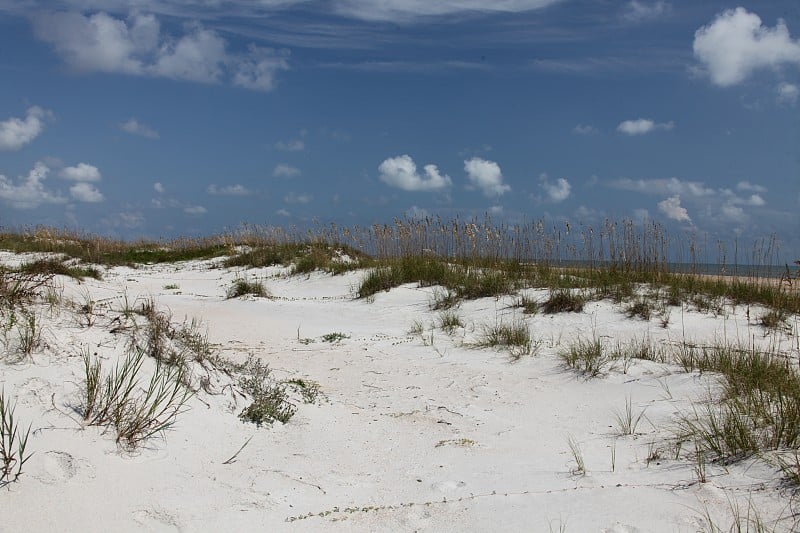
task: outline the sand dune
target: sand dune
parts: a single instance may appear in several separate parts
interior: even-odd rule
[[[468,301],[456,309],[464,324],[450,335],[434,326],[439,314],[429,308],[434,289],[405,285],[367,301],[353,299],[353,288],[364,273],[285,277],[280,268],[244,271],[215,268],[213,260],[170,265],[108,269],[102,281],[59,278],[66,300],[95,302],[91,327],[77,311],[39,305],[37,312],[45,324],[42,345],[20,363],[0,362],[0,379],[7,395],[16,398],[18,420],[33,423],[29,445],[34,453],[20,478],[1,492],[3,531],[556,531],[666,532],[701,530],[706,513],[727,529],[733,505],[746,510],[749,502],[768,520],[790,514],[774,468],[756,459],[728,466],[706,464],[706,483],[698,483],[697,464],[668,452],[676,416],[705,399],[718,383],[713,375],[683,372],[678,366],[642,360],[614,363],[593,380],[566,368],[556,353],[579,338],[613,343],[648,337],[653,344],[723,340],[771,344],[797,357],[797,343],[786,333],[766,333],[743,308],[726,308],[724,317],[673,307],[666,329],[656,320],[629,319],[610,301],[589,302],[582,313],[522,315],[514,297]],[[241,363],[251,354],[267,363],[277,379],[319,383],[321,394],[312,404],[294,399],[298,410],[288,423],[258,427],[237,418],[247,400],[233,392],[231,378],[221,373],[193,397],[172,428],[132,450],[115,442],[113,429],[85,425],[81,418],[79,393],[84,380],[82,355],[87,349],[110,364],[125,351],[125,335],[111,332],[125,299],[151,298],[178,323],[197,318],[222,357]],[[485,326],[524,319],[533,335],[536,352],[514,361],[506,351],[472,347]],[[240,274],[263,280],[272,297],[226,299],[225,294]],[[644,413],[634,435],[620,436],[616,416],[630,400],[634,413]],[[578,445],[586,470],[579,473],[569,440]],[[545,299],[547,291],[528,291],[531,298]],[[409,333],[416,322],[423,332]]]

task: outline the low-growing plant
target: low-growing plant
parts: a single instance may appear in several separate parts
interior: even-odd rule
[[[541,307],[544,312],[550,314],[564,312],[581,312],[585,304],[585,298],[578,293],[566,288],[558,288],[556,289],[551,289],[549,297],[542,305]]]
[[[518,359],[524,355],[529,355],[534,352],[535,344],[531,335],[530,330],[524,321],[520,320],[509,323],[500,323],[484,326],[480,337],[474,345],[478,347],[498,347],[507,349],[514,359]]]
[[[523,311],[523,314],[535,314],[539,312],[541,306],[539,302],[535,299],[523,294],[519,299],[518,303],[518,307],[521,307]]]
[[[430,310],[445,310],[450,309],[458,304],[459,298],[455,292],[447,288],[443,289],[436,287],[433,291],[430,306]]]
[[[246,295],[252,295],[258,297],[268,297],[269,294],[262,282],[256,281],[251,281],[240,278],[235,280],[227,292],[227,298],[230,299],[240,297]]]
[[[22,473],[22,468],[32,455],[27,449],[27,444],[30,431],[30,425],[24,432],[15,418],[15,405],[12,400],[6,397],[4,388],[0,390],[0,486],[16,481]]]
[[[449,334],[453,334],[455,330],[465,326],[460,316],[455,311],[450,310],[448,311],[442,311],[439,315],[438,326],[444,331]]]
[[[164,285],[163,289],[166,290],[177,290],[181,287],[177,284],[173,283],[169,284]]]
[[[646,408],[643,409],[635,414],[632,405],[632,401],[629,396],[626,400],[625,410],[615,412],[615,416],[617,423],[618,435],[635,435],[640,422],[644,416]]]
[[[650,320],[653,313],[652,303],[644,297],[640,297],[626,307],[625,312],[628,318],[632,318],[637,317],[643,320]]]
[[[767,312],[759,318],[759,324],[764,328],[773,330],[784,329],[788,328],[788,315],[783,309],[774,309]]]
[[[326,334],[322,336],[322,341],[330,343],[337,343],[345,339],[351,338],[349,336],[341,332],[332,332]]]
[[[294,378],[286,381],[286,384],[299,392],[303,399],[304,403],[309,404],[315,403],[321,394],[321,389],[319,383],[309,380],[298,378]]]
[[[249,395],[252,401],[239,415],[242,420],[254,423],[258,426],[265,424],[270,424],[276,421],[287,423],[296,412],[296,408],[289,400],[284,386],[274,380],[271,376],[271,369],[259,359],[249,355],[247,360],[239,370],[240,375],[238,383],[242,390]]]
[[[576,465],[571,471],[572,474],[582,476],[586,474],[586,468],[582,452],[579,445],[575,439],[570,435],[567,439],[568,444],[571,454]]]
[[[580,339],[558,352],[559,357],[567,366],[580,372],[587,377],[591,378],[600,375],[611,359],[606,355],[602,342],[597,338],[590,340],[584,339]]]

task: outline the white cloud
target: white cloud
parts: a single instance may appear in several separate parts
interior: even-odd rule
[[[784,82],[779,85],[777,89],[778,101],[791,105],[795,105],[800,97],[800,88],[796,85]]]
[[[220,187],[214,184],[210,184],[207,189],[207,193],[213,195],[236,196],[246,196],[252,194],[251,191],[240,184],[231,185]]]
[[[627,21],[635,23],[658,18],[670,12],[671,8],[670,4],[664,1],[660,0],[650,3],[635,0],[631,0],[626,6],[622,14],[622,18]]]
[[[625,120],[618,125],[617,130],[622,133],[633,136],[646,134],[658,130],[670,130],[674,128],[675,124],[671,121],[664,123],[656,123],[650,119],[639,118],[634,120]]]
[[[477,156],[471,159],[464,161],[464,168],[467,173],[467,177],[471,184],[481,190],[485,196],[490,197],[500,196],[511,190],[511,187],[503,183],[503,178],[501,170],[498,164],[492,161],[482,159]]]
[[[720,86],[730,86],[742,82],[756,70],[769,67],[777,68],[785,64],[794,64],[800,67],[800,41],[791,39],[788,27],[783,20],[779,20],[774,28],[764,27],[759,16],[740,7],[733,10],[727,10],[720,14],[708,25],[702,27],[696,31],[693,45],[694,55],[706,68],[712,82]]]
[[[490,2],[483,0],[451,0],[441,1],[419,0],[335,0],[333,4],[336,11],[344,15],[368,21],[407,22],[421,17],[440,16],[468,12],[500,12],[513,13],[529,11],[539,9],[555,3],[562,0],[494,0]]]
[[[303,140],[299,140],[281,141],[278,142],[274,145],[276,149],[283,151],[291,152],[295,152],[304,150],[305,144]]]
[[[41,162],[37,162],[27,176],[18,179],[18,183],[0,174],[0,197],[12,206],[21,209],[31,209],[43,204],[56,204],[67,203],[65,198],[46,189],[43,183],[46,179],[50,169]]]
[[[104,198],[101,192],[95,188],[92,184],[85,182],[80,182],[70,187],[70,193],[73,199],[81,202],[94,203],[102,202]]]
[[[593,134],[597,132],[596,128],[590,125],[577,124],[573,129],[572,132],[576,134],[583,135],[589,135]]]
[[[184,207],[183,211],[187,214],[192,215],[202,215],[208,212],[205,207],[197,205],[198,206],[190,206]]]
[[[165,189],[164,185],[159,182],[155,182],[153,186],[153,188],[157,193],[162,194],[164,193],[166,189]]]
[[[430,164],[423,166],[424,176],[419,174],[416,165],[411,157],[406,154],[392,158],[388,158],[382,162],[378,168],[380,175],[380,180],[390,186],[407,191],[438,191],[451,186],[453,180],[447,175],[441,175],[436,165]]]
[[[543,173],[540,177],[540,187],[544,190],[548,200],[555,203],[558,203],[563,201],[569,197],[571,192],[571,186],[567,179],[563,178],[557,179],[555,183],[551,183],[547,175]]]
[[[430,212],[423,208],[413,205],[404,213],[407,218],[415,219],[419,220],[424,219],[430,216]]]
[[[133,118],[132,118],[118,126],[121,130],[131,134],[153,139],[159,139],[159,133],[155,130]]]
[[[494,205],[489,208],[489,214],[493,215],[498,216],[502,215],[504,211],[504,207],[501,205]]]
[[[288,164],[283,163],[276,165],[273,171],[273,177],[288,178],[299,176],[302,173],[299,169]]]
[[[284,202],[290,204],[306,204],[310,203],[313,199],[312,195],[304,194],[299,195],[292,192],[284,197]]]
[[[633,220],[639,222],[643,221],[647,221],[651,219],[650,214],[648,210],[644,208],[638,208],[633,210]]]
[[[288,69],[287,53],[277,54],[271,49],[250,45],[248,56],[239,60],[237,70],[234,75],[232,81],[234,85],[254,90],[269,91],[274,87],[276,74],[279,70]]]
[[[743,223],[748,222],[749,218],[742,208],[731,204],[724,204],[720,210],[720,219],[723,221],[728,221],[738,223]]]
[[[78,165],[71,167],[66,167],[61,170],[59,174],[62,178],[69,180],[81,182],[93,182],[100,181],[102,178],[101,174],[98,168],[92,165],[84,163],[79,163]]]
[[[67,64],[78,71],[120,73],[132,75],[160,77],[206,83],[216,83],[228,78],[233,85],[256,90],[271,90],[274,85],[274,77],[279,70],[289,68],[284,55],[268,49],[251,45],[246,54],[232,54],[227,51],[227,42],[216,31],[207,29],[198,23],[187,25],[185,34],[179,37],[162,34],[160,24],[153,14],[135,14],[124,20],[102,12],[87,16],[78,13],[52,12],[34,16],[34,29],[38,38],[51,44]]]
[[[29,107],[24,119],[13,117],[0,122],[0,151],[15,151],[20,149],[33,140],[43,131],[46,119],[52,116],[50,112],[37,106]]]
[[[291,213],[285,209],[280,209],[276,211],[275,214],[284,217],[290,217],[291,215]]]
[[[643,180],[645,179],[634,180],[627,178],[615,180],[610,183],[611,187],[626,190],[649,194],[662,195],[666,194],[679,195],[685,195],[695,197],[704,197],[716,194],[719,192],[707,187],[701,182],[687,181],[673,177],[668,179],[655,179]]]
[[[658,209],[669,218],[681,222],[687,222],[691,223],[691,219],[688,214],[687,210],[681,206],[680,196],[676,195],[668,198],[658,203]]]
[[[760,185],[750,183],[749,181],[740,181],[736,187],[737,190],[746,191],[760,192],[762,193],[767,191],[767,188]]]

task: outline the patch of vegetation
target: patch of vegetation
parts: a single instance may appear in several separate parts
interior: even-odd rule
[[[15,416],[15,405],[10,398],[6,397],[4,388],[0,392],[0,487],[17,480],[22,473],[22,468],[32,455],[27,449],[27,443],[30,432],[30,424],[24,432]]]
[[[589,378],[596,377],[601,374],[611,360],[606,354],[602,342],[598,339],[586,340],[588,339],[580,339],[557,353],[565,365],[580,372],[585,376]]]
[[[245,280],[240,278],[233,281],[232,285],[228,290],[226,295],[228,299],[232,299],[246,295],[252,295],[258,297],[269,297],[269,294],[262,282]]]
[[[48,259],[40,259],[20,266],[19,271],[23,273],[39,276],[48,276],[61,275],[73,278],[78,280],[82,280],[87,277],[99,280],[102,279],[102,274],[97,268],[88,266],[71,265],[66,263],[62,260],[52,258]]]
[[[239,386],[253,401],[243,410],[239,416],[243,421],[251,422],[259,426],[277,421],[287,423],[296,412],[296,407],[289,401],[285,386],[275,381],[271,376],[271,369],[259,359],[249,356],[247,360],[240,368]]]
[[[143,390],[140,386],[144,351],[132,351],[120,360],[108,374],[103,376],[101,360],[92,358],[87,351],[84,355],[84,382],[82,416],[89,425],[113,426],[117,434],[117,442],[135,448],[145,440],[172,427],[178,415],[187,408],[187,403],[194,393],[184,385],[183,367],[157,363],[148,384]]]
[[[330,343],[337,343],[345,339],[351,338],[349,336],[341,332],[332,332],[326,334],[322,336],[322,341]]]
[[[321,394],[321,389],[319,383],[309,380],[296,378],[286,381],[286,385],[298,391],[306,404],[312,404],[317,401]]]
[[[454,311],[449,310],[447,311],[442,311],[439,315],[438,325],[445,332],[452,335],[456,329],[464,327],[464,324],[460,316]]]
[[[644,297],[641,297],[630,303],[625,309],[625,312],[629,319],[636,317],[646,321],[650,320],[653,313],[652,303]]]
[[[763,327],[771,330],[786,329],[788,326],[788,315],[784,309],[774,309],[767,312],[759,318],[759,324]]]
[[[475,347],[483,347],[502,348],[508,350],[514,359],[518,359],[524,355],[529,355],[534,352],[535,344],[527,324],[523,321],[515,321],[511,323],[500,323],[492,325],[484,325],[481,336],[475,343]]]
[[[562,288],[550,290],[549,298],[543,303],[541,307],[544,312],[550,314],[565,312],[581,312],[585,304],[585,298],[581,295],[576,293],[571,290]]]

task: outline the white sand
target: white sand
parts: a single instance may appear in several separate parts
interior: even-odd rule
[[[678,367],[637,360],[623,373],[621,366],[589,381],[563,366],[556,353],[575,339],[597,336],[609,344],[647,335],[655,343],[684,340],[774,343],[797,357],[796,337],[766,333],[755,324],[759,310],[727,307],[723,318],[674,307],[668,328],[661,328],[658,320],[631,320],[609,301],[589,303],[583,313],[524,316],[511,305],[515,297],[464,302],[457,311],[467,326],[450,335],[431,329],[439,314],[428,309],[433,289],[407,285],[376,296],[372,302],[352,299],[352,290],[364,273],[340,276],[272,277],[280,269],[248,270],[245,275],[265,278],[273,299],[225,299],[226,290],[240,271],[210,268],[212,261],[173,265],[110,269],[101,281],[59,279],[67,298],[96,301],[96,323],[86,328],[75,312],[39,310],[46,323],[43,346],[28,360],[16,364],[0,363],[0,383],[17,402],[17,418],[33,427],[28,447],[35,452],[19,480],[0,491],[1,531],[550,531],[660,532],[698,531],[706,511],[726,530],[733,505],[746,512],[749,501],[767,521],[790,513],[774,468],[753,460],[729,466],[707,465],[707,483],[698,483],[693,462],[668,456],[646,463],[651,450],[667,447],[677,415],[708,396],[714,377],[685,373]],[[238,419],[245,402],[215,381],[217,395],[198,393],[172,429],[132,452],[116,445],[113,429],[85,427],[74,409],[83,380],[82,354],[87,349],[111,362],[124,351],[125,335],[113,335],[110,321],[126,293],[129,300],[153,296],[160,308],[171,310],[174,321],[200,318],[225,357],[242,362],[249,353],[265,360],[280,379],[300,378],[319,382],[325,398],[316,404],[301,404],[290,422],[259,428]],[[485,324],[524,319],[540,344],[538,353],[513,363],[506,352],[468,347]],[[616,412],[623,410],[629,397],[636,413],[647,409],[635,436],[617,436]],[[572,436],[585,457],[586,475],[578,475],[567,442]],[[350,336],[333,344],[321,337],[337,331]],[[408,333],[415,319],[425,324],[423,336]],[[249,442],[231,464],[223,464],[250,438]],[[546,291],[529,291],[543,300]]]

